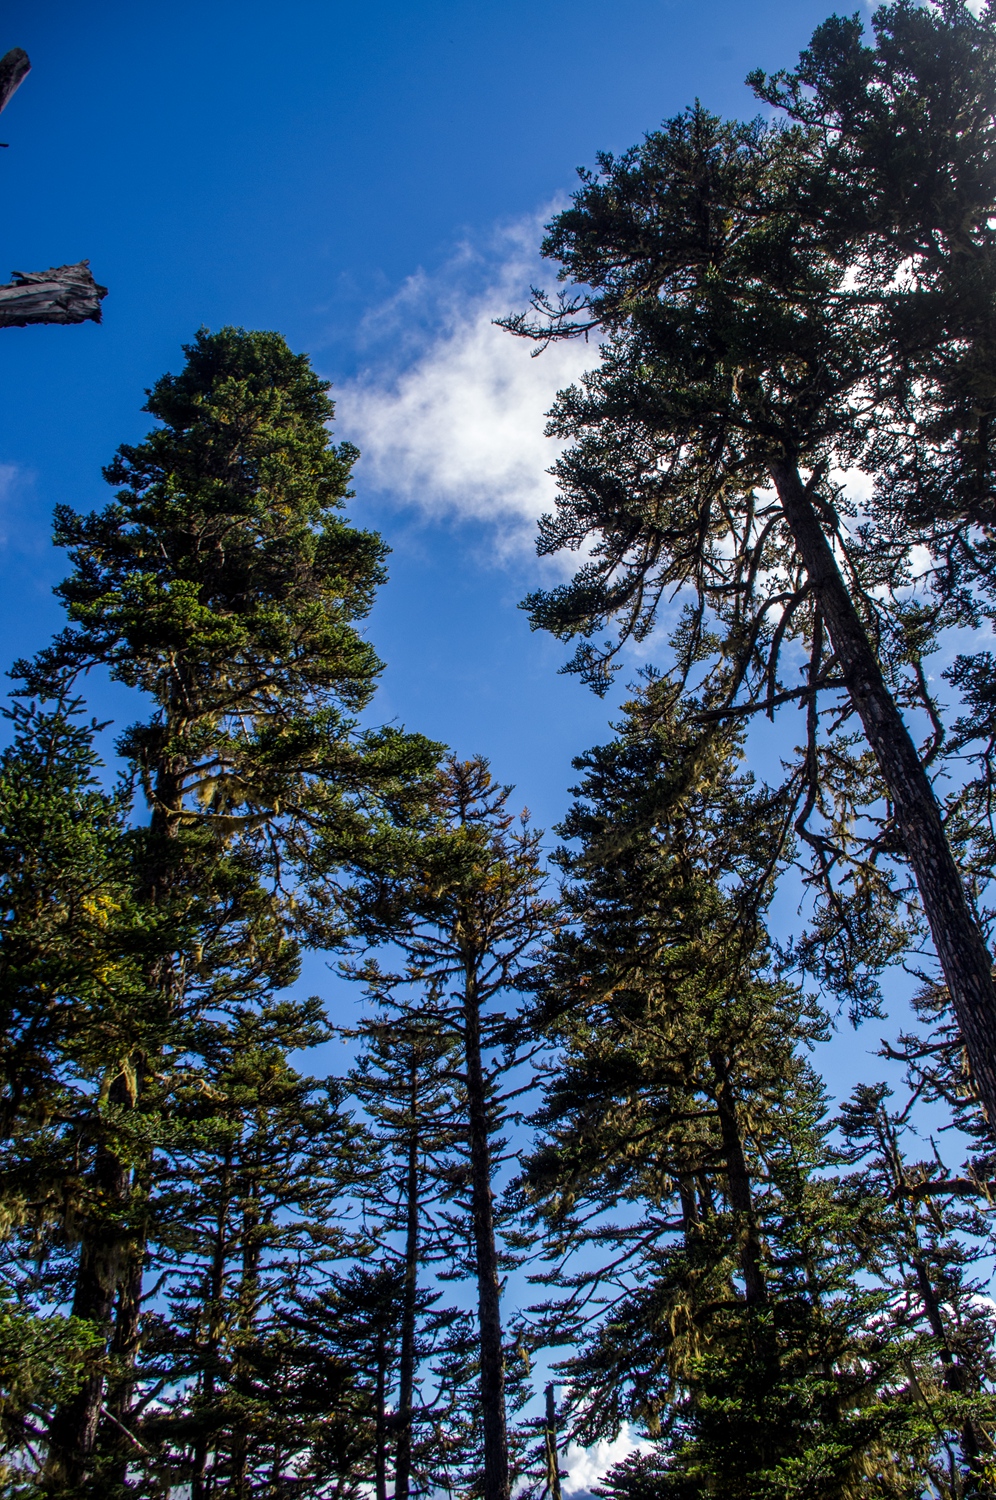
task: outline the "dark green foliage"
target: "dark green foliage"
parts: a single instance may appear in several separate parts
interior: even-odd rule
[[[923,1300],[897,1304],[899,1254],[888,1250],[890,1214],[878,1183],[864,1174],[842,1183],[820,1083],[804,1060],[804,1048],[825,1034],[822,1017],[778,972],[762,925],[781,828],[777,805],[736,768],[738,736],[725,729],[675,723],[657,700],[653,731],[645,729],[659,688],[652,683],[614,742],[582,757],[580,795],[561,830],[573,843],[558,856],[570,879],[564,897],[574,922],[554,947],[538,1019],[562,1048],[538,1119],[543,1135],[521,1187],[545,1223],[551,1270],[540,1279],[561,1293],[539,1310],[551,1338],[575,1347],[561,1362],[573,1430],[585,1441],[613,1435],[629,1420],[656,1437],[652,1454],[635,1457],[609,1478],[610,1495],[790,1497],[920,1496],[953,1455],[954,1495],[966,1494],[965,1392],[944,1397],[944,1359]],[[934,1250],[935,1298],[978,1329],[967,1343],[989,1349],[989,1313],[968,1311],[980,1287],[959,1277],[958,1232],[950,1219],[943,1248]],[[988,1431],[988,1373],[978,1373],[972,1386],[978,1422]]]
[[[230,329],[199,333],[180,376],[164,376],[151,390],[146,409],[161,422],[141,445],[122,447],[105,476],[120,488],[113,504],[84,518],[60,508],[55,539],[69,548],[75,570],[59,589],[73,623],[35,663],[21,666],[30,684],[43,685],[81,667],[103,662],[119,680],[143,690],[156,704],[151,720],[128,731],[119,748],[137,766],[155,821],[174,834],[181,825],[206,824],[217,837],[280,826],[298,831],[323,818],[328,839],[362,835],[352,796],[373,786],[388,796],[402,796],[405,782],[431,768],[435,746],[393,730],[358,733],[350,716],[369,702],[381,664],[354,624],[365,616],[384,573],[385,547],[378,537],[352,528],[340,514],[356,450],[330,445],[326,423],[334,412],[327,387],[278,335]]]
[[[442,1218],[450,1278],[471,1278],[476,1286],[479,1396],[470,1426],[481,1452],[462,1452],[463,1483],[486,1500],[508,1500],[510,1480],[505,1341],[500,1307],[501,1271],[515,1262],[500,1247],[501,1218],[493,1196],[507,1144],[502,1131],[521,1117],[516,1101],[532,1085],[526,1067],[532,1047],[508,1001],[535,986],[544,941],[557,917],[556,903],[545,897],[538,835],[507,810],[511,788],[494,785],[486,761],[450,759],[439,773],[432,811],[408,862],[391,881],[373,880],[367,893],[367,924],[395,943],[406,963],[400,972],[386,972],[372,959],[357,971],[385,1021],[397,1016],[403,1037],[417,1028],[433,1040],[449,1075],[447,1097],[441,1097],[429,1129],[446,1132],[448,1161],[435,1173],[448,1179],[450,1204]]]
[[[601,365],[557,399],[550,430],[564,441],[557,515],[542,521],[541,551],[586,550],[575,580],[529,600],[535,624],[581,643],[571,666],[603,691],[621,646],[670,630],[666,671],[648,671],[613,740],[575,761],[582,778],[561,833],[562,898],[547,894],[540,840],[480,757],[463,763],[417,735],[360,727],[381,667],[361,628],[384,574],[385,544],[343,517],[355,450],[329,442],[329,389],[277,334],[203,330],[147,399],[155,427],[106,469],[116,500],[88,517],[60,507],[56,538],[71,551],[66,630],[20,674],[11,745],[0,760],[0,1490],[12,1497],[154,1496],[508,1500],[514,1480],[559,1500],[554,1414],[523,1418],[535,1350],[555,1349],[569,1433],[590,1442],[634,1426],[644,1443],[604,1481],[609,1500],[981,1500],[996,1493],[996,1367],[987,1283],[996,1159],[978,1100],[996,1109],[996,993],[980,930],[996,858],[993,661],[972,643],[947,675],[964,700],[956,723],[936,698],[928,667],[947,627],[992,623],[996,23],[957,0],[896,0],[873,18],[826,21],[794,71],[750,80],[783,122],[724,122],[697,105],[588,174],[543,246],[573,289],[508,326],[538,340],[601,332]],[[918,946],[930,928],[946,983],[926,973],[914,1031],[884,1050],[907,1069],[903,1103],[884,1084],[858,1087],[834,1122],[809,1053],[831,1030],[807,983],[860,1018],[878,1011],[878,975]],[[107,792],[75,687],[96,666],[145,698],[144,716],[120,737],[122,786]],[[372,1008],[356,1027],[329,1027],[319,1000],[288,999],[304,947],[341,949],[367,946],[342,972],[361,981]],[[802,709],[779,786],[762,786],[744,767],[750,737],[788,708]],[[795,868],[807,929],[782,948],[768,936],[768,909]],[[348,1078],[322,1082],[299,1071],[300,1058],[336,1037],[360,1044]],[[510,1314],[506,1277],[530,1255],[545,1302]],[[859,505],[840,478],[857,467],[872,487]],[[531,1147],[522,1140],[538,1079],[545,1087]],[[523,1175],[498,1196],[517,1154]],[[916,1137],[925,1110],[939,1137]]]
[[[44,1160],[54,1181],[47,1224],[17,1233],[41,1235],[36,1250],[77,1316],[100,1333],[107,1354],[50,1418],[46,1484],[79,1491],[91,1471],[103,1494],[124,1487],[147,1392],[140,1369],[145,1260],[157,1250],[158,1174],[176,1151],[190,1150],[188,1089],[198,1076],[207,1090],[217,1065],[211,1029],[224,1014],[251,1024],[255,1007],[296,976],[300,936],[337,942],[346,926],[336,899],[337,860],[367,861],[408,805],[421,806],[438,747],[398,730],[359,731],[353,715],[369,701],[380,664],[356,628],[383,576],[383,544],[352,528],[340,514],[354,452],[328,443],[328,389],[278,336],[230,330],[197,336],[181,375],[163,377],[150,394],[148,409],[160,423],[143,444],[122,449],[106,474],[120,488],[115,503],[87,518],[60,509],[56,539],[70,547],[74,569],[60,590],[72,622],[50,649],[18,670],[32,689],[61,695],[78,672],[98,664],[153,699],[151,716],[127,732],[118,745],[151,810],[148,828],[123,827],[128,803],[108,802],[104,816],[115,862],[106,898],[99,885],[56,935],[63,944],[72,921],[80,938],[57,976],[50,935],[30,933],[55,982],[36,983],[22,950],[20,909],[11,918],[8,966],[31,1000],[22,1027],[65,1096],[41,1118],[24,1091],[39,1090],[23,1043],[17,1063],[16,1169],[45,1185]],[[48,793],[42,787],[9,824],[12,900],[29,902],[38,859],[25,841]],[[59,797],[79,800],[92,764],[73,742],[83,770],[54,767]],[[78,863],[101,853],[98,824],[89,850],[76,834]],[[321,832],[321,883],[310,866],[311,846]],[[66,848],[49,848],[76,881]],[[48,774],[32,764],[29,785]]]
[[[877,12],[875,49],[863,46],[858,21],[827,23],[797,75],[756,86],[795,117],[787,124],[724,122],[696,105],[619,157],[603,155],[543,243],[574,291],[557,305],[537,296],[538,318],[509,318],[512,331],[541,340],[601,331],[602,363],[557,399],[549,430],[570,444],[555,470],[562,486],[556,514],[541,522],[540,551],[586,550],[575,580],[527,600],[535,625],[581,642],[571,666],[603,691],[622,643],[645,640],[676,594],[685,611],[671,626],[668,678],[674,699],[694,689],[693,713],[734,718],[805,705],[799,749],[787,768],[792,814],[825,908],[804,951],[816,975],[843,966],[858,1011],[875,1006],[875,975],[901,951],[922,919],[897,859],[908,858],[986,1108],[996,1109],[996,999],[988,956],[946,834],[931,777],[954,742],[924,665],[945,626],[973,623],[986,607],[988,536],[970,537],[965,527],[989,525],[981,449],[989,440],[981,373],[991,348],[994,154],[990,116],[994,23],[954,0],[937,10],[902,0]],[[856,506],[839,477],[858,468],[876,482],[872,502]],[[922,716],[928,731],[918,750],[900,710]],[[616,642],[594,643],[611,621]]]
[[[230,1022],[209,1025],[199,1050],[199,1062],[178,1079],[171,1139],[164,1147],[158,1169],[147,1245],[159,1277],[157,1308],[149,1311],[142,1355],[133,1376],[145,1396],[131,1407],[151,1456],[151,1473],[192,1484],[195,1497],[231,1486],[234,1493],[255,1494],[285,1469],[322,1490],[313,1450],[322,1446],[321,1425],[330,1408],[347,1405],[357,1372],[343,1362],[316,1362],[311,1343],[295,1329],[294,1313],[300,1301],[322,1284],[349,1246],[339,1222],[339,1198],[354,1169],[354,1132],[338,1114],[335,1092],[289,1067],[288,1051],[313,1047],[328,1036],[317,1003],[270,1002],[254,1014],[241,1008]]]

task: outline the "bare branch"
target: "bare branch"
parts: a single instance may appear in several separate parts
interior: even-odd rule
[[[14,271],[12,283],[0,287],[0,327],[20,327],[32,324],[75,324],[89,320],[101,322],[101,301],[107,294],[107,288],[96,283],[89,268],[89,262],[85,260],[75,264],[54,267],[42,272],[26,273]]]

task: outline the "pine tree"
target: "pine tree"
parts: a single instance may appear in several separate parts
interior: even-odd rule
[[[571,445],[555,469],[562,487],[556,515],[542,521],[540,551],[586,550],[574,582],[529,599],[534,624],[582,643],[571,665],[603,690],[621,642],[647,640],[663,600],[685,589],[689,607],[672,641],[671,685],[677,696],[694,680],[706,714],[734,718],[805,705],[808,741],[790,773],[797,823],[833,907],[835,877],[856,860],[854,887],[875,883],[897,854],[911,869],[983,1103],[996,1118],[996,1000],[990,959],[946,830],[931,776],[953,741],[924,666],[944,625],[972,622],[987,605],[991,515],[987,369],[991,351],[995,162],[991,116],[994,19],[988,8],[977,18],[961,0],[930,9],[902,0],[877,11],[875,47],[861,46],[859,21],[829,21],[788,81],[753,80],[764,98],[790,111],[798,127],[721,121],[697,105],[618,158],[603,154],[543,243],[573,289],[556,304],[537,298],[538,319],[509,318],[512,331],[540,340],[603,333],[602,363],[556,402],[549,430]],[[964,732],[987,735],[990,673],[980,658],[959,669],[982,718]],[[858,467],[878,481],[860,516],[833,475]],[[918,748],[902,710],[924,715],[928,734]],[[591,640],[612,619],[620,641],[599,649]],[[914,543],[926,549],[931,566],[915,580]],[[970,532],[983,527],[981,552]]]
[[[538,1121],[545,1133],[522,1186],[547,1223],[552,1282],[563,1296],[543,1309],[550,1337],[579,1344],[562,1363],[576,1433],[585,1440],[614,1435],[630,1419],[660,1440],[656,1449],[610,1477],[613,1495],[838,1496],[861,1493],[861,1473],[900,1473],[901,1485],[881,1492],[907,1494],[919,1432],[910,1432],[902,1340],[881,1325],[886,1293],[861,1286],[857,1218],[835,1205],[825,1099],[803,1052],[825,1030],[821,1013],[778,973],[763,922],[783,826],[777,802],[735,766],[741,752],[738,733],[667,715],[653,683],[616,741],[581,758],[579,797],[561,830],[573,843],[558,856],[570,879],[564,898],[572,923],[555,946],[537,1018],[561,1047]]]
[[[151,1107],[160,1056],[189,1022],[188,978],[198,968],[199,921],[211,929],[216,919],[198,908],[197,882],[214,891],[234,859],[268,890],[276,928],[305,919],[329,942],[342,924],[305,901],[310,830],[321,825],[326,846],[345,858],[433,764],[435,748],[395,730],[359,732],[352,717],[370,698],[380,664],[356,628],[383,576],[383,543],[340,517],[354,451],[329,445],[325,421],[333,414],[326,387],[277,335],[228,330],[198,335],[180,375],[162,377],[149,394],[147,408],[160,422],[143,444],[123,447],[106,475],[119,491],[109,507],[84,518],[64,507],[57,513],[57,540],[70,548],[74,570],[60,589],[72,622],[48,651],[20,669],[30,688],[50,691],[68,675],[97,664],[153,699],[152,715],[126,732],[118,747],[134,767],[152,813],[136,878],[139,896],[151,910],[189,905],[189,949],[153,953],[143,976],[159,1007],[150,1036],[136,1032],[110,1085],[109,1101],[120,1118]],[[114,1232],[143,1196],[149,1162],[129,1161],[109,1142],[93,1163],[106,1220],[83,1236],[73,1303],[76,1315],[107,1331],[117,1302],[114,1346],[131,1357],[137,1345],[143,1247],[140,1223],[124,1238]],[[86,1391],[55,1414],[50,1435],[52,1481],[80,1486],[94,1451],[104,1381],[96,1372]]]
[[[397,1014],[382,1009],[345,1034],[362,1040],[362,1049],[349,1077],[350,1089],[367,1116],[372,1152],[369,1174],[355,1185],[365,1228],[382,1256],[381,1276],[396,1289],[397,1399],[390,1425],[394,1438],[394,1500],[408,1500],[413,1480],[413,1462],[423,1447],[419,1431],[427,1421],[424,1399],[415,1409],[420,1367],[433,1351],[431,1331],[450,1315],[435,1308],[440,1293],[430,1291],[425,1275],[445,1254],[445,1233],[439,1215],[457,1130],[452,1081],[458,1040],[411,1007]],[[415,1472],[418,1489],[425,1489],[425,1475]]]
[[[337,1092],[290,1067],[287,1053],[317,1046],[329,1036],[317,1001],[300,1004],[268,997],[255,1011],[240,1004],[229,1019],[205,1023],[198,1066],[188,1066],[172,1119],[172,1140],[164,1147],[151,1208],[147,1252],[159,1290],[134,1378],[142,1396],[131,1405],[129,1426],[147,1455],[148,1481],[187,1483],[195,1499],[220,1492],[249,1497],[285,1481],[304,1493],[323,1494],[311,1461],[330,1402],[347,1405],[354,1374],[343,1365],[308,1370],[292,1320],[299,1301],[324,1284],[351,1244],[341,1218],[341,1197],[354,1171],[354,1130],[339,1112]]]
[[[454,1275],[472,1274],[477,1290],[476,1354],[483,1461],[478,1487],[485,1500],[508,1500],[511,1480],[506,1395],[506,1354],[500,1307],[502,1262],[493,1194],[505,1144],[500,1132],[516,1115],[515,1100],[528,1083],[521,1072],[530,1044],[520,1045],[514,1013],[502,1007],[503,999],[534,984],[541,942],[556,920],[556,904],[544,897],[538,835],[524,823],[517,831],[507,805],[512,788],[494,786],[484,760],[449,760],[438,778],[435,819],[421,832],[408,863],[390,881],[372,881],[367,894],[367,918],[372,933],[378,924],[407,960],[403,972],[385,972],[371,959],[359,972],[378,1006],[410,1020],[412,1016],[455,1045],[461,1062],[454,1078],[454,1130],[460,1138],[457,1158],[449,1169],[453,1208],[448,1217]]]
[[[7,1396],[7,1436],[34,1455],[45,1437],[53,1397],[61,1406],[83,1399],[105,1373],[94,1320],[51,1314],[47,1308],[64,1301],[66,1261],[74,1241],[92,1231],[94,1255],[102,1253],[101,1228],[107,1214],[97,1165],[103,1143],[118,1132],[110,1090],[134,1039],[149,1024],[150,1006],[143,959],[162,939],[161,930],[143,917],[133,884],[134,841],[127,795],[101,790],[93,741],[95,726],[84,721],[80,703],[65,694],[49,705],[12,703],[13,742],[0,758],[0,887],[3,891],[0,968],[2,1002],[0,1188],[6,1243],[3,1253],[5,1292],[17,1299],[6,1307],[11,1337],[5,1341],[3,1381]],[[38,1372],[37,1353],[43,1344],[51,1351]],[[31,1413],[21,1410],[25,1392],[31,1392]]]

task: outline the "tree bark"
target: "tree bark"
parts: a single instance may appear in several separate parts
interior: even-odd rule
[[[375,1500],[387,1500],[387,1432],[386,1387],[387,1365],[386,1336],[383,1327],[378,1335],[375,1392]]]
[[[772,462],[769,468],[790,530],[821,611],[853,705],[860,718],[892,802],[896,825],[917,885],[966,1050],[971,1077],[990,1126],[996,1125],[996,998],[991,959],[971,908],[946,835],[934,790],[882,672],[874,650],[836,562],[807,489],[794,462]]]
[[[546,1484],[546,1494],[550,1495],[550,1500],[562,1500],[561,1477],[559,1466],[558,1439],[556,1419],[556,1409],[553,1383],[548,1383],[545,1389],[545,1452],[547,1465]]]
[[[764,1300],[766,1290],[749,1177],[735,1103],[730,1085],[727,1060],[718,1053],[710,1057],[716,1081],[715,1094],[726,1167],[728,1201],[737,1221],[741,1268],[744,1280],[745,1301],[754,1305]]]
[[[30,61],[26,52],[18,47],[9,50],[0,60],[0,112],[4,109],[31,69]]]
[[[106,1335],[110,1333],[113,1308],[121,1274],[121,1260],[128,1241],[123,1239],[119,1216],[126,1211],[131,1189],[130,1172],[108,1145],[102,1142],[97,1149],[92,1186],[99,1216],[81,1241],[71,1314],[94,1325]],[[75,1488],[83,1483],[94,1451],[105,1386],[104,1358],[95,1361],[79,1390],[55,1410],[49,1429],[45,1475],[48,1486]],[[127,1082],[120,1075],[112,1085],[108,1096],[115,1105],[128,1100]]]
[[[406,1233],[399,1369],[398,1433],[396,1446],[394,1500],[409,1500],[411,1467],[417,1301],[419,1238],[419,1139],[417,1110],[418,1096],[418,1065],[416,1059],[412,1065],[410,1106],[412,1119],[408,1145],[406,1180]]]
[[[484,1500],[509,1500],[510,1484],[506,1422],[504,1357],[500,1310],[500,1285],[494,1223],[486,1088],[481,1056],[480,1007],[473,975],[467,973],[464,1012],[466,1079],[469,1133],[472,1229],[475,1251],[478,1292],[480,1347],[480,1380],[484,1450]]]
[[[91,320],[99,323],[101,319],[101,302],[109,289],[96,283],[89,268],[89,262],[85,260],[76,264],[53,267],[46,271],[30,273],[12,272],[13,282],[0,286],[0,327],[20,327],[36,324],[76,324]]]

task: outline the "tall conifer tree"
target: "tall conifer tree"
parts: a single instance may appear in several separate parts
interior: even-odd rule
[[[501,1312],[502,1256],[495,1213],[495,1181],[505,1148],[502,1129],[515,1114],[514,1099],[530,1081],[519,1072],[530,1049],[506,1000],[534,984],[543,940],[556,921],[556,904],[544,896],[538,835],[523,822],[519,829],[507,807],[512,788],[496,786],[484,761],[450,759],[438,777],[434,816],[413,847],[410,864],[391,881],[370,884],[366,917],[375,930],[377,922],[408,960],[404,972],[386,973],[372,960],[360,971],[372,997],[399,1015],[410,1013],[456,1047],[460,1065],[454,1081],[454,1133],[458,1141],[458,1157],[450,1169],[454,1208],[450,1215],[454,1270],[470,1270],[477,1288],[477,1354],[483,1458],[480,1492],[486,1500],[508,1500],[511,1481],[506,1402],[506,1360]]]
[[[673,692],[708,673],[705,714],[733,718],[804,705],[807,745],[790,773],[797,827],[812,849],[814,873],[841,909],[876,887],[864,927],[903,892],[885,872],[898,852],[911,869],[984,1106],[996,1118],[996,1001],[991,962],[931,777],[953,740],[924,666],[941,628],[990,611],[991,435],[986,376],[992,346],[996,147],[992,119],[995,18],[955,0],[933,8],[902,0],[875,13],[875,46],[863,45],[859,20],[822,26],[796,74],[754,85],[800,125],[724,122],[696,105],[617,158],[604,153],[543,243],[574,291],[556,304],[538,298],[539,319],[507,319],[514,332],[544,340],[603,332],[602,363],[556,402],[550,430],[571,444],[556,468],[562,487],[556,515],[542,521],[540,551],[588,549],[575,581],[529,600],[535,625],[582,640],[572,665],[603,689],[618,645],[591,643],[611,619],[624,639],[646,640],[664,599],[685,589],[689,609],[673,640]],[[980,659],[960,670],[981,714],[960,739],[990,732],[988,668]],[[860,515],[835,476],[858,466],[877,482]],[[895,951],[887,926],[863,951],[873,971]],[[917,746],[902,710],[924,715],[926,738]],[[833,884],[852,866],[851,888],[838,899]],[[870,754],[856,756],[851,720]],[[913,543],[932,560],[918,571]],[[846,943],[852,932],[845,917],[835,927]]]
[[[333,413],[326,386],[277,335],[227,329],[198,335],[180,375],[163,377],[150,392],[147,408],[160,422],[143,444],[123,447],[106,473],[118,496],[107,509],[82,518],[63,506],[57,514],[57,540],[70,548],[75,569],[60,589],[72,622],[49,650],[20,669],[32,688],[50,691],[69,674],[101,663],[119,680],[151,696],[154,712],[124,735],[119,748],[135,767],[152,813],[138,881],[142,898],[154,909],[211,876],[209,867],[227,846],[241,846],[266,876],[279,924],[288,920],[292,866],[306,858],[310,829],[321,822],[327,845],[346,855],[370,824],[370,806],[381,793],[395,798],[433,763],[432,748],[394,730],[358,732],[353,716],[370,698],[380,663],[356,628],[383,577],[384,545],[340,516],[354,450],[329,444],[326,423]],[[118,1296],[117,1346],[135,1349],[142,1234],[115,1243],[114,1228],[139,1190],[140,1164],[127,1161],[109,1144],[95,1169],[103,1176],[108,1223],[82,1244],[74,1307],[77,1315],[106,1330]],[[189,955],[163,952],[152,961],[145,977],[160,1007],[153,1038],[135,1036],[109,1089],[118,1111],[140,1110],[156,1070],[156,1058],[184,1012]],[[100,1381],[57,1414],[51,1432],[52,1477],[79,1486],[94,1448],[103,1388]]]

